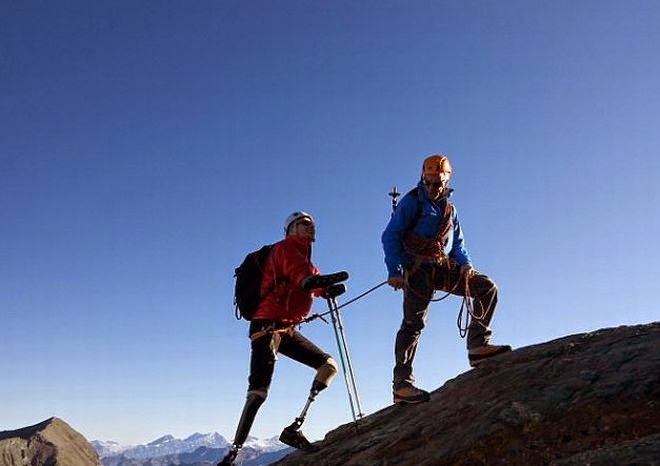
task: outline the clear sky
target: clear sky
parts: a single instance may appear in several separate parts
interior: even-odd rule
[[[446,152],[454,165],[454,199],[475,266],[497,281],[502,295],[493,324],[494,341],[520,347],[599,328],[658,321],[657,276],[660,265],[660,3],[656,1],[282,1],[41,1],[3,2],[0,14],[0,430],[14,429],[58,415],[88,438],[142,444],[168,432],[179,437],[216,430],[231,440],[245,397],[249,348],[246,323],[233,318],[233,270],[247,252],[281,238],[284,218],[297,208],[311,212],[319,223],[313,259],[322,271],[349,270],[351,275],[345,301],[387,278],[379,237],[391,213],[387,193],[395,183],[404,192],[416,183],[424,156]],[[370,414],[391,404],[393,341],[401,319],[401,293],[384,287],[345,309],[344,318],[364,411]],[[431,390],[470,368],[455,323],[460,301],[456,297],[433,305],[415,363],[418,385]],[[274,437],[301,412],[314,372],[281,357],[267,403],[261,409],[252,433],[260,437]],[[302,430],[315,440],[351,418],[344,384],[340,378],[314,402]],[[332,327],[317,321],[302,328],[307,336],[336,356]],[[328,309],[320,299],[313,310]]]

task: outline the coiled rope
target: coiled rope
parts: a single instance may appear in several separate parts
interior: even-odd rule
[[[464,277],[464,289],[462,295],[462,300],[457,317],[457,326],[460,338],[465,338],[468,331],[471,318],[484,328],[488,327],[482,322],[490,310],[494,297],[492,291],[495,285],[491,286],[488,293],[492,296],[487,306],[482,307],[482,311],[478,316],[474,310],[474,305],[470,289],[469,280],[469,276]],[[436,291],[434,286],[436,269],[437,268],[433,267],[430,275],[425,275],[427,281],[430,277],[430,284],[433,291],[432,296],[428,302],[438,302],[443,300],[455,291],[458,286],[460,279],[456,282],[452,288],[446,291],[444,295],[438,298],[433,298]],[[427,298],[409,284],[409,273],[404,273],[404,285],[408,291],[423,299]],[[445,257],[447,261],[447,266],[451,269],[454,265]]]

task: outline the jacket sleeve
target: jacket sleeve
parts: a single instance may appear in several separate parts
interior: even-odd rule
[[[308,276],[315,274],[318,274],[318,271],[308,258],[295,247],[289,243],[283,241],[280,253],[280,262],[283,274],[289,281],[290,286],[299,286],[301,281]]]
[[[471,258],[465,246],[463,233],[459,222],[456,208],[452,205],[453,213],[453,241],[452,248],[449,255],[460,265],[471,264]]]
[[[410,226],[414,219],[418,200],[413,195],[407,194],[402,198],[384,231],[381,238],[384,251],[384,258],[389,277],[402,275],[403,257],[403,236]]]

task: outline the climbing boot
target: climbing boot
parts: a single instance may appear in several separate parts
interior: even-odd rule
[[[320,450],[318,446],[311,444],[304,436],[301,431],[295,429],[290,426],[283,430],[279,438],[281,442],[292,447],[308,452],[314,452]]]
[[[468,354],[469,362],[472,367],[475,367],[483,361],[496,355],[511,351],[511,345],[493,345],[487,344],[482,346],[473,348],[468,350]]]
[[[430,394],[427,392],[412,385],[406,385],[401,387],[393,389],[393,399],[394,403],[399,404],[413,404],[427,402],[430,400]]]

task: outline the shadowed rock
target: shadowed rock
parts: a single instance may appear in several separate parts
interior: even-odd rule
[[[296,452],[275,464],[282,465],[466,465],[643,465],[659,464],[660,452],[660,322],[651,324],[602,330],[562,338],[542,344],[526,347],[494,358],[448,382],[432,394],[430,402],[411,406],[391,406],[364,418],[357,427],[347,424],[329,432],[321,443],[322,451],[315,453]]]
[[[57,418],[51,418],[36,425],[12,431],[6,431],[0,432],[0,466],[97,466],[101,464],[96,452],[83,436],[74,430],[63,421]]]

